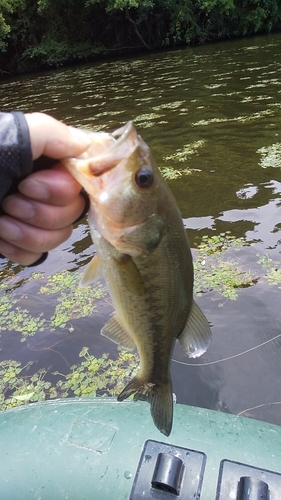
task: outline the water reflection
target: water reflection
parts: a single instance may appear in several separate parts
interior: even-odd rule
[[[226,211],[216,219],[232,223],[240,220],[254,222],[254,229],[246,232],[246,235],[249,240],[257,240],[261,242],[263,248],[270,249],[279,249],[281,241],[280,239],[281,235],[280,231],[281,213],[281,201],[280,197],[270,200],[267,204],[256,208],[235,210]],[[281,191],[281,183],[276,181],[271,181],[263,186],[267,189],[271,189],[272,194],[280,195]]]
[[[19,78],[0,83],[0,109],[20,109],[26,111],[46,111],[69,124],[97,130],[112,130],[131,119],[135,121],[138,130],[151,147],[159,165],[181,172],[180,177],[168,181],[180,207],[192,246],[204,234],[211,235],[230,230],[237,236],[243,236],[256,242],[238,255],[239,264],[257,271],[257,253],[268,253],[272,259],[280,260],[281,184],[280,166],[281,162],[280,127],[281,119],[281,34],[268,36],[179,50],[167,53],[149,54],[137,58],[86,65]],[[237,413],[249,408],[279,400],[281,374],[280,351],[281,342],[279,338],[256,349],[251,349],[276,337],[280,332],[280,289],[276,286],[270,288],[265,280],[259,280],[255,286],[240,291],[236,301],[228,300],[211,291],[199,298],[200,305],[213,325],[213,344],[200,361],[189,362],[177,347],[174,358],[190,365],[173,364],[172,369],[175,391],[178,401]],[[50,274],[63,269],[76,269],[90,260],[93,250],[85,221],[75,228],[70,241],[51,252],[48,261],[39,269]],[[114,345],[99,336],[98,331],[110,312],[109,306],[101,315],[79,321],[75,326],[80,335],[70,338],[67,330],[63,334],[66,341],[59,353],[71,363],[76,361],[80,347],[90,344],[92,351],[98,354],[105,351],[117,355]],[[1,339],[1,359],[17,357],[27,359],[30,353],[11,336],[4,334]],[[281,424],[280,407],[276,405],[247,412],[248,415]],[[32,349],[39,346],[49,348],[55,339],[45,335],[32,338]],[[40,363],[54,364],[57,369],[63,369],[64,362],[59,354],[60,363],[44,351],[40,356]],[[23,270],[23,274],[28,277],[29,270]],[[193,171],[188,176],[184,169]]]

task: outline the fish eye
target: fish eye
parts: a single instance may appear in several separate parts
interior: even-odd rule
[[[152,171],[148,168],[144,167],[145,168],[141,168],[135,175],[135,180],[137,185],[141,188],[148,188],[153,184],[153,180],[154,180]]]

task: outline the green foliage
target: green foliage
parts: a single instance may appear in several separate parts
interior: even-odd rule
[[[103,51],[103,47],[99,43],[93,44],[87,41],[78,43],[67,39],[55,39],[49,35],[43,37],[41,41],[38,45],[27,48],[23,53],[23,57],[28,57],[33,60],[40,60],[40,64],[44,66],[61,66],[63,63],[75,60],[84,59],[95,54],[99,54]]]
[[[242,269],[238,264],[236,259],[228,257],[229,253],[239,249],[243,246],[248,244],[244,238],[236,238],[228,232],[210,237],[204,235],[201,242],[198,246],[198,250],[194,264],[195,279],[194,284],[194,290],[197,295],[201,295],[208,290],[215,290],[225,297],[234,300],[238,298],[238,289],[251,286],[257,282],[256,276]],[[223,258],[227,255],[227,259]]]
[[[184,43],[190,43],[195,41],[196,35],[198,35],[200,30],[197,23],[196,14],[192,0],[182,1],[178,1],[168,0],[164,2],[164,9],[170,11],[169,28],[163,41],[163,45],[178,45]]]
[[[198,247],[200,254],[205,255],[205,254],[209,255],[221,253],[225,253],[227,251],[232,248],[238,248],[244,245],[249,245],[244,238],[235,238],[228,230],[224,233],[220,233],[219,235],[215,235],[210,237],[205,235],[202,239]]]
[[[278,286],[278,288],[281,288],[281,267],[280,262],[274,262],[273,259],[272,259],[267,256],[262,255],[258,255],[259,257],[258,263],[262,265],[262,266],[266,272],[265,277],[269,286]]]
[[[281,168],[281,143],[279,142],[280,143],[275,143],[270,146],[264,147],[261,148],[256,151],[261,154],[261,160],[259,164],[260,166],[264,168],[273,167],[277,167]]]
[[[95,36],[95,24],[88,21],[91,16],[91,10],[85,8],[85,4],[84,0],[62,0],[58,3],[51,0],[39,0],[37,3],[37,10],[35,14],[41,28],[37,36],[37,43],[29,46],[24,52],[23,56],[39,62],[45,66],[59,66],[68,61],[73,61],[87,58],[94,55],[98,54],[103,50],[103,46]]]
[[[189,143],[185,145],[180,149],[177,150],[174,154],[166,156],[163,160],[172,160],[180,162],[186,162],[188,158],[197,152],[197,150],[205,144],[205,140],[199,140],[192,143]]]
[[[64,328],[69,320],[90,316],[96,309],[96,300],[105,297],[105,290],[100,284],[96,284],[95,287],[87,287],[83,288],[79,286],[80,277],[78,273],[72,273],[66,270],[48,278],[46,285],[42,286],[40,290],[41,294],[59,294],[55,311],[51,318],[50,325],[51,332],[53,331],[58,327]]]
[[[194,170],[189,168],[181,169],[183,170],[178,170],[172,167],[163,166],[165,167],[160,167],[160,170],[163,177],[167,180],[174,180],[185,175],[191,175]]]
[[[187,160],[191,158],[191,156],[197,153],[197,150],[205,144],[205,140],[199,140],[192,143],[188,143],[181,148],[176,150],[176,152],[170,155],[163,157],[164,161],[172,161],[176,163],[186,163]],[[161,166],[160,170],[164,178],[168,180],[173,180],[178,178],[184,175],[188,175],[192,174],[196,170],[188,167],[184,168],[176,169],[171,166]]]
[[[6,38],[11,29],[11,28],[6,22],[2,13],[0,11],[0,52],[2,52],[5,50],[6,46]]]
[[[209,12],[211,12],[213,9],[218,8],[222,11],[229,13],[229,11],[235,7],[234,4],[233,0],[201,0],[200,4],[202,8]]]
[[[58,372],[52,374],[60,378],[54,385],[45,379],[48,369],[41,369],[34,373],[29,375],[28,373],[34,363],[30,362],[23,367],[20,362],[13,360],[8,360],[0,362],[0,411],[32,402],[76,395],[80,397],[109,395],[107,396],[114,396],[120,393],[124,385],[124,381],[131,377],[135,374],[139,361],[137,354],[131,354],[124,351],[120,350],[119,357],[115,360],[111,360],[107,354],[103,354],[101,358],[97,358],[89,354],[89,349],[85,346],[78,355],[84,359],[80,365],[72,365],[70,373],[65,375]]]
[[[107,11],[115,10],[119,10],[123,11],[125,9],[138,8],[153,7],[154,5],[154,1],[150,0],[108,0],[107,5]]]
[[[23,0],[1,0],[0,9],[0,53],[4,52],[7,47],[7,42],[8,36],[12,29],[11,23],[12,15],[17,9],[20,10],[24,7],[25,1]]]
[[[51,388],[51,383],[47,381],[44,381],[44,377],[48,370],[42,369],[33,375],[28,376],[27,374],[32,364],[31,362],[22,367],[20,362],[13,360],[7,360],[0,363],[0,410],[3,410],[28,403],[28,402],[41,401],[46,400],[48,395],[50,398],[54,391]]]
[[[115,360],[110,359],[107,354],[103,354],[101,358],[96,358],[88,352],[88,348],[85,346],[78,356],[84,359],[80,365],[72,365],[70,373],[65,376],[57,385],[57,389],[69,395],[69,391],[75,395],[81,397],[104,395],[116,396],[120,393],[124,386],[123,380],[128,379],[135,375],[136,370],[138,366],[139,360],[138,355],[129,353],[123,350],[119,350],[119,357]],[[57,371],[54,375],[60,375]]]
[[[234,6],[229,23],[229,28],[232,36],[241,36],[250,35],[261,32],[268,32],[279,27],[281,14],[280,3],[276,0],[234,0]]]
[[[0,284],[0,326],[2,331],[17,331],[21,333],[22,340],[43,330],[49,330],[53,331],[59,327],[63,328],[71,320],[91,315],[97,308],[98,301],[104,298],[106,293],[105,289],[98,283],[91,287],[83,288],[79,287],[80,276],[78,272],[65,271],[47,277],[42,273],[33,273],[29,279],[34,282],[33,290],[33,300],[29,301],[28,295],[22,291],[26,281],[18,279],[13,273],[2,274],[2,280]],[[120,351],[117,361],[110,359],[107,353],[98,358],[90,354],[86,346],[78,355],[84,360],[79,364],[73,365],[68,374],[52,373],[59,378],[54,384],[47,380],[48,369],[42,368],[35,373],[31,374],[33,363],[29,362],[23,367],[20,362],[13,360],[5,360],[0,363],[0,410],[6,409],[31,402],[60,397],[77,396],[115,395],[122,391],[123,385],[123,380],[132,376],[138,365],[138,355]],[[55,302],[54,313],[47,316],[48,307],[36,316],[32,312],[21,306],[22,302],[30,304],[31,310],[36,300],[35,288],[39,289],[37,296],[46,295],[52,299],[47,302]],[[68,330],[73,331],[73,327]]]
[[[38,331],[42,331],[46,321],[43,317],[43,313],[39,313],[38,317],[34,317],[30,314],[28,310],[17,306],[11,312],[7,307],[6,309],[1,317],[0,322],[1,330],[17,331],[21,333],[23,337],[22,336],[23,341],[27,336],[31,336],[35,335]],[[2,304],[3,307],[3,301]]]
[[[14,0],[1,0],[0,11],[0,48],[2,73],[26,71],[40,67],[57,66],[82,59],[87,60],[101,54],[121,52],[142,47],[148,49],[209,41],[220,38],[254,34],[260,32],[268,32],[274,29],[280,29],[281,5],[277,0],[98,0]]]
[[[82,363],[73,364],[67,373],[52,372],[51,383],[48,377],[51,368],[42,368],[35,372],[33,362],[29,362],[23,366],[18,360],[3,360],[0,364],[0,411],[32,402],[62,397],[75,396],[81,397],[92,396],[115,396],[120,393],[125,383],[135,375],[139,362],[138,354],[120,350],[117,359],[111,359],[107,353],[98,358],[89,353],[89,347],[84,347],[79,354]],[[33,301],[29,300],[28,293],[24,293],[27,280],[16,275],[10,270],[0,275],[0,326],[2,331],[19,331],[24,339],[44,329],[54,330],[59,327],[64,327],[71,320],[93,314],[106,292],[99,283],[93,287],[79,288],[79,272],[64,271],[47,277],[44,273],[33,273],[29,279],[32,283]],[[250,244],[243,238],[236,238],[228,232],[212,236],[203,236],[197,247],[194,265],[195,275],[194,291],[198,295],[212,290],[217,292],[223,297],[233,300],[237,298],[240,289],[254,285],[257,281],[256,275],[244,270],[238,263],[239,259],[234,257],[235,253],[245,246]],[[281,287],[281,264],[264,255],[259,255],[258,263],[264,271],[265,280],[268,285]],[[48,311],[50,302],[55,302],[51,312],[41,312],[36,316],[26,308],[28,304],[32,306],[37,297],[48,296]]]
[[[194,266],[195,276],[194,291],[198,295],[210,290],[218,291],[222,296],[233,300],[237,299],[239,289],[251,286],[255,284],[259,281],[266,281],[267,285],[281,287],[281,265],[265,255],[258,255],[259,258],[257,262],[263,269],[265,273],[263,280],[254,274],[244,270],[238,263],[238,259],[233,259],[233,252],[236,251],[249,244],[244,238],[236,238],[228,232],[210,237],[203,236],[199,245]]]
[[[83,288],[79,286],[80,276],[78,272],[65,271],[46,278],[43,273],[35,273],[30,278],[34,280],[43,283],[38,293],[41,294],[53,295],[56,299],[56,304],[54,309],[50,316],[46,316],[46,312],[41,312],[35,317],[26,307],[22,307],[22,303],[26,302],[26,295],[18,294],[18,287],[14,280],[14,277],[8,277],[2,281],[0,288],[1,293],[0,298],[0,327],[2,330],[15,331],[21,333],[23,342],[29,336],[34,336],[38,331],[47,330],[54,331],[57,327],[64,328],[71,320],[89,316],[97,310],[97,302],[104,297],[106,292],[99,282],[92,287],[87,287]]]

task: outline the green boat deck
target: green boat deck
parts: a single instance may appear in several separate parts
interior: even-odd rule
[[[149,404],[142,402],[135,403],[131,401],[119,403],[113,398],[90,398],[84,399],[74,398],[37,403],[19,407],[0,413],[0,498],[4,500],[34,499],[47,500],[67,499],[72,500],[100,500],[129,499],[134,479],[144,444],[148,440],[155,440],[172,445],[202,452],[207,455],[200,500],[216,500],[218,477],[221,461],[225,459],[265,470],[281,473],[281,427],[254,420],[213,411],[176,404],[174,411],[174,420],[172,434],[167,438],[155,428],[151,418]],[[164,492],[165,499],[178,497]],[[153,491],[152,495],[143,498],[159,498]],[[229,500],[236,500],[229,495]]]

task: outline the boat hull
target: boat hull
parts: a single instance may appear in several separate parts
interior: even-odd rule
[[[166,438],[154,427],[147,403],[127,401],[119,403],[113,398],[75,398],[49,401],[22,406],[0,413],[0,498],[12,500],[27,499],[109,500],[133,498],[131,490],[135,488],[135,476],[145,442],[151,440],[197,451],[205,455],[202,473],[202,483],[200,487],[200,500],[213,500],[218,497],[218,479],[222,461],[238,462],[262,470],[281,473],[281,427],[243,417],[177,404],[175,405],[173,430],[170,436]]]

